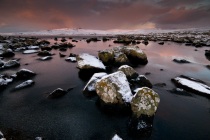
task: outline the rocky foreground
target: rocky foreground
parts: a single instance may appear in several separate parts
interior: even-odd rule
[[[4,71],[22,66],[21,60],[15,58],[16,52],[21,52],[22,55],[35,54],[40,57],[38,60],[43,61],[47,61],[53,58],[55,54],[51,53],[52,49],[59,51],[59,57],[65,57],[64,61],[77,62],[77,67],[80,75],[85,75],[88,81],[83,90],[84,95],[89,98],[94,97],[98,98],[97,104],[102,111],[116,113],[125,114],[131,118],[127,121],[128,127],[128,132],[135,137],[138,136],[150,135],[152,131],[153,121],[160,102],[160,95],[153,90],[153,86],[147,77],[136,72],[134,68],[143,65],[147,65],[149,56],[136,45],[142,43],[148,45],[150,41],[159,41],[159,45],[164,45],[164,41],[171,41],[179,43],[184,43],[187,45],[197,47],[210,46],[210,33],[208,32],[202,33],[175,33],[153,34],[133,36],[131,35],[125,35],[117,36],[113,43],[121,44],[121,46],[99,51],[96,57],[85,52],[80,54],[71,54],[67,56],[62,53],[63,52],[70,48],[77,47],[73,44],[65,42],[68,40],[64,37],[61,39],[62,43],[51,44],[49,41],[31,37],[6,37],[0,36],[0,70]],[[7,88],[13,81],[18,81],[21,83],[12,88],[12,92],[26,88],[29,88],[35,84],[34,77],[39,75],[31,70],[25,69],[23,68],[10,75],[0,73],[0,87],[1,91]],[[172,80],[181,91],[187,91],[202,95],[209,96],[210,94],[210,87],[203,81],[185,76],[180,76],[175,78],[172,77]],[[61,98],[71,91],[74,87],[65,90],[58,87],[58,88],[48,93],[46,100]],[[192,62],[182,59],[173,59],[174,62],[183,64]],[[90,38],[86,40],[88,43],[92,41],[101,41],[97,38]],[[206,50],[205,54],[206,58],[210,56],[210,50]],[[111,138],[120,140],[121,138],[116,134]],[[0,131],[0,139],[4,140],[4,135]],[[112,37],[105,37],[101,40],[106,41]],[[112,68],[113,68],[118,70],[110,72]],[[42,139],[40,136],[35,139]]]

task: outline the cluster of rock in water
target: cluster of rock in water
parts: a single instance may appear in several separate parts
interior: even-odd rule
[[[146,55],[138,46],[121,46],[110,49],[104,50],[98,52],[98,58],[87,53],[83,53],[78,55],[72,53],[64,60],[78,63],[79,74],[85,73],[89,81],[83,90],[84,95],[88,97],[98,96],[97,104],[102,110],[123,113],[130,115],[130,119],[128,123],[129,133],[136,135],[146,135],[151,133],[154,115],[157,110],[160,99],[159,95],[151,89],[152,85],[145,75],[138,74],[131,66],[146,65],[148,62]],[[65,51],[69,48],[75,47],[75,45],[68,43],[55,44],[49,47],[50,42],[45,40],[40,41],[36,38],[18,37],[4,37],[0,36],[0,42],[5,44],[0,46],[0,50],[2,50],[0,62],[0,69],[7,69],[21,66],[18,59],[13,59],[6,61],[2,60],[5,58],[15,57],[15,52],[21,52],[25,54],[37,53],[38,56],[40,56],[39,60],[45,61],[53,58],[53,54],[49,51],[53,49],[57,49],[60,51]],[[142,43],[136,40],[144,40],[142,41],[146,46],[151,41],[160,41],[159,44],[163,45],[165,41],[172,41],[180,43],[186,43],[186,45],[193,45],[197,47],[205,45],[206,46],[210,45],[209,35],[196,33],[190,35],[185,33],[181,34],[168,33],[164,34],[157,34],[139,35],[138,37],[130,36],[119,36],[113,43],[134,44]],[[21,69],[14,74],[9,76],[0,74],[0,88],[1,90],[7,87],[12,81],[22,81],[22,83],[14,87],[13,91],[31,86],[35,83],[32,79],[36,74],[35,72],[25,69]],[[180,92],[183,89],[197,93],[201,93],[205,95],[210,95],[210,88],[202,81],[184,76],[180,76],[172,79],[176,86],[180,88]],[[48,98],[58,98],[63,96],[74,88],[70,88],[66,90],[58,88],[48,94]],[[173,61],[180,63],[190,63],[189,61],[182,59],[174,59]],[[110,73],[110,67],[118,67],[117,71]],[[96,38],[87,39],[87,43],[94,41],[100,41]],[[121,139],[117,134],[111,139]],[[59,52],[60,57],[65,57],[67,56]],[[102,41],[106,41],[110,39],[104,37]],[[206,56],[208,56],[210,51],[206,50]],[[62,38],[62,42],[66,42],[66,38]],[[0,140],[4,135],[0,132]]]

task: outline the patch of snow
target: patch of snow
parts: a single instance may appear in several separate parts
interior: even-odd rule
[[[202,83],[197,82],[195,81],[191,81],[191,80],[179,77],[176,77],[175,80],[184,86],[186,86],[199,92],[203,93],[210,94],[210,87]]]
[[[28,46],[27,48],[30,50],[39,49],[39,46]]]
[[[101,79],[102,77],[107,75],[107,73],[102,72],[100,73],[95,73],[91,78],[84,88],[83,91],[84,91],[87,87],[88,91],[92,92],[90,91],[95,91],[95,83]]]
[[[112,138],[112,140],[122,140],[124,139],[120,138],[116,133]]]
[[[29,54],[38,53],[38,51],[36,50],[26,50],[22,53],[25,54]]]
[[[52,59],[52,56],[46,56],[44,57],[38,58],[43,61]]]
[[[68,61],[75,62],[77,61],[76,58],[76,57],[69,57],[64,60]]]
[[[106,69],[103,63],[98,59],[96,57],[86,53],[82,53],[84,54],[80,54],[79,57],[80,59],[78,61],[78,67],[81,68],[85,66],[89,66],[101,69],[105,69],[104,70]]]

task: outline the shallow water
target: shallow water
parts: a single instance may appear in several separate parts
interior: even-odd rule
[[[82,90],[87,81],[80,79],[78,75],[77,63],[66,62],[63,58],[59,58],[59,50],[53,50],[54,55],[52,60],[46,61],[39,61],[37,54],[30,54],[24,55],[17,52],[15,58],[20,58],[21,67],[0,72],[11,74],[15,73],[18,69],[23,68],[30,69],[38,74],[33,78],[35,82],[34,86],[14,92],[10,90],[22,81],[12,83],[8,88],[0,93],[0,130],[15,138],[12,139],[33,139],[39,135],[47,139],[69,139],[77,140],[100,139],[105,140],[110,139],[116,133],[125,140],[133,138],[127,134],[127,123],[130,116],[118,115],[110,115],[103,112],[98,109],[95,104],[96,98],[87,98],[82,94]],[[210,139],[210,101],[208,98],[191,93],[184,95],[174,94],[168,91],[176,87],[171,83],[171,79],[182,74],[203,80],[210,86],[210,71],[204,66],[210,63],[204,56],[206,47],[198,48],[198,51],[194,51],[195,48],[170,42],[166,42],[163,46],[155,42],[151,42],[146,46],[142,44],[137,45],[146,52],[149,63],[145,66],[139,66],[135,69],[139,74],[152,73],[146,77],[154,84],[159,83],[167,83],[166,87],[160,87],[154,86],[153,90],[160,94],[161,101],[154,120],[152,135],[148,139],[162,140],[175,139],[173,140],[181,139],[185,140]],[[92,42],[87,44],[85,40],[78,38],[79,42],[75,43],[76,47],[67,50],[64,54],[86,52],[97,56],[97,51],[108,48],[112,48],[120,44],[113,44],[112,41],[104,42]],[[72,87],[76,87],[62,98],[51,100],[46,98],[48,92],[50,92],[59,87],[65,89]],[[194,63],[186,64],[177,64],[171,60],[179,57],[184,58]],[[53,44],[53,39],[50,40]]]

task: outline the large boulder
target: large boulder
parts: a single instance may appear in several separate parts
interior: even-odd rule
[[[187,91],[188,91],[199,94],[199,95],[203,95],[209,97],[210,97],[210,88],[207,84],[206,86],[206,83],[198,79],[192,78],[185,76],[181,75],[181,76],[174,78],[172,80],[175,84],[178,87],[186,90]]]
[[[128,46],[124,48],[124,52],[131,62],[136,64],[140,64],[144,65],[148,63],[147,57],[146,55],[139,47],[135,46]]]
[[[154,115],[156,111],[160,101],[159,95],[151,89],[147,87],[142,87],[144,88],[140,88],[136,90],[136,94],[133,97],[131,103],[131,107],[134,117],[135,115],[138,119],[141,115],[144,115],[149,116],[149,117]]]
[[[130,103],[131,100],[133,96],[130,89],[128,81],[125,74],[123,72],[119,71],[114,73],[113,73],[103,77],[95,84],[96,92],[100,99],[106,104],[121,104]]]
[[[22,69],[20,70],[16,73],[17,77],[15,78],[20,79],[28,79],[36,75],[37,74],[32,71],[27,69]]]
[[[112,50],[102,50],[104,51],[99,51],[98,54],[99,59],[105,64],[107,65],[113,63],[114,61],[114,51]]]
[[[127,65],[123,65],[117,69],[119,70],[117,71],[122,71],[126,76],[129,80],[130,79],[137,78],[139,74],[131,67]]]
[[[82,53],[84,54],[80,54],[77,56],[78,68],[81,70],[86,70],[90,69],[88,70],[95,69],[104,71],[106,69],[103,63],[98,59],[96,57],[86,53]]]
[[[96,91],[95,86],[96,82],[98,82],[102,77],[107,75],[107,73],[102,72],[100,73],[95,73],[91,78],[84,88],[83,91],[84,95],[89,97],[95,95]]]

